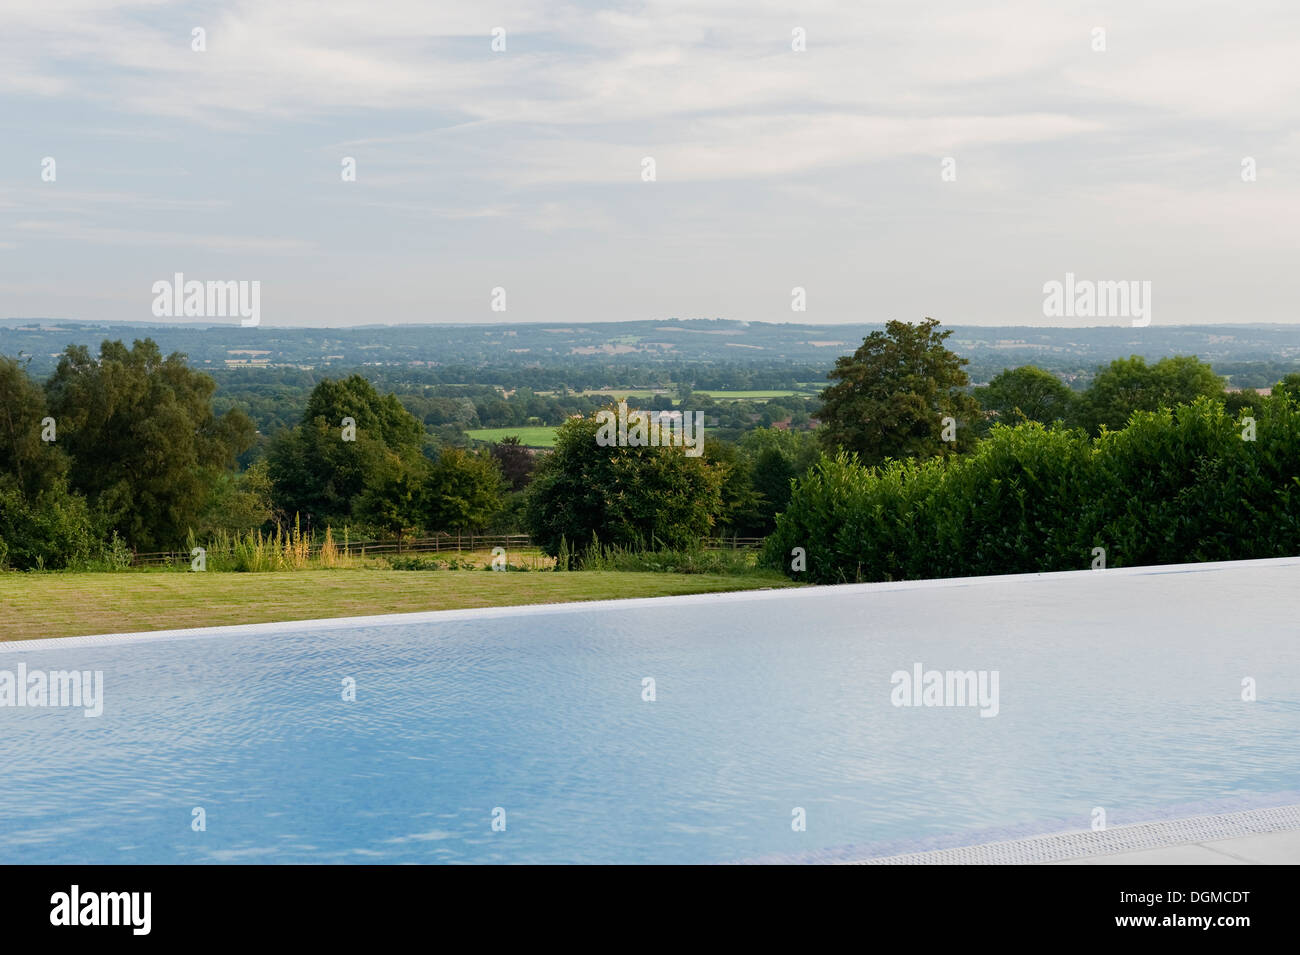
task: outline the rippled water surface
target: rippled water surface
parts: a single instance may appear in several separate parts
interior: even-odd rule
[[[7,646],[0,668],[103,670],[106,703],[99,719],[66,709],[0,708],[0,862],[715,862],[901,851],[1005,834],[1088,828],[1093,807],[1104,807],[1111,825],[1208,808],[1296,801],[1300,773],[1300,566],[1252,565],[1190,573],[1098,574],[917,588],[880,586],[678,600],[372,626],[76,645]],[[999,671],[999,715],[983,719],[975,708],[892,706],[890,675],[920,662],[925,668]],[[1255,679],[1259,701],[1241,701],[1241,682]],[[356,679],[356,702],[342,700],[342,680]],[[206,832],[190,827],[195,806],[206,812]],[[791,829],[796,806],[806,811],[807,831]],[[496,807],[505,809],[506,831],[492,831]],[[642,700],[645,677],[655,680],[655,701]]]

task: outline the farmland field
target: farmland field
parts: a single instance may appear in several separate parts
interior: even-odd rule
[[[498,442],[507,437],[514,436],[519,438],[521,444],[531,447],[542,447],[549,448],[554,446],[556,429],[552,426],[527,426],[468,430],[465,434],[473,441]]]
[[[581,392],[582,395],[594,397],[605,396],[612,398],[633,398],[644,399],[652,397],[657,394],[667,393],[665,389],[639,388],[604,388],[600,389],[589,389]]]
[[[701,389],[693,393],[697,395],[707,395],[717,400],[762,400],[796,395],[810,398],[815,396],[813,392],[798,392],[790,390],[740,390],[734,391]]]

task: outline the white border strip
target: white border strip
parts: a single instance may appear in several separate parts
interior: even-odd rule
[[[767,600],[808,598],[826,594],[860,594],[987,585],[1016,585],[1030,582],[1066,579],[1102,581],[1123,577],[1209,572],[1228,569],[1253,570],[1268,567],[1300,566],[1300,556],[1242,561],[1227,561],[1110,569],[1097,571],[1086,570],[782,588],[767,588],[686,595],[563,602],[363,616],[325,618],[180,629],[17,640],[0,640],[0,654],[92,645],[97,646],[150,641],[363,628],[564,613],[614,611]]]
[[[970,846],[865,859],[840,864],[867,865],[1037,864],[1145,850],[1289,830],[1300,829],[1300,804],[1113,827],[1100,831],[1067,832]]]

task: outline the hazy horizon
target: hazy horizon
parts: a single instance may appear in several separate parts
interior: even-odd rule
[[[503,319],[484,321],[427,321],[340,323],[329,325],[305,323],[283,323],[263,321],[259,327],[268,329],[305,330],[331,330],[402,327],[471,327],[501,325],[522,325],[541,326],[618,324],[629,322],[699,322],[722,321],[745,325],[805,325],[811,327],[838,326],[846,328],[868,325],[884,325],[889,319],[877,321],[774,321],[715,318],[692,318],[670,317],[633,319],[613,318],[598,320],[526,320]],[[94,319],[71,317],[38,317],[10,316],[0,319],[0,323],[33,323],[211,328],[230,326],[231,322],[209,319],[154,318],[144,319]],[[1034,329],[1085,330],[1107,328],[1129,329],[1128,323],[1100,323],[1088,325],[1039,323],[1029,324],[954,322],[941,322],[942,328],[999,329]],[[1162,330],[1207,328],[1225,325],[1243,328],[1260,327],[1290,328],[1294,322],[1225,322],[1172,323],[1159,325]],[[917,323],[929,315],[902,321]],[[251,328],[248,334],[257,334]]]

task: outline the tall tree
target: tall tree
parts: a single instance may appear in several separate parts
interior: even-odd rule
[[[312,391],[300,425],[275,437],[268,450],[268,468],[274,487],[274,500],[283,518],[291,522],[294,514],[311,515],[314,526],[353,518],[354,506],[367,488],[381,481],[394,480],[402,469],[422,469],[423,425],[408,412],[392,394],[382,396],[359,374],[343,380],[322,380]]]
[[[717,529],[721,534],[741,536],[761,536],[765,531],[763,524],[763,499],[754,486],[752,462],[733,443],[709,439],[705,441],[703,459],[721,472],[721,507],[717,520]]]
[[[972,426],[981,418],[977,402],[962,390],[970,383],[964,367],[969,362],[943,346],[951,330],[938,331],[939,321],[929,318],[918,324],[890,321],[883,332],[872,332],[852,356],[840,357],[827,377],[838,382],[821,392],[821,440],[830,452],[841,449],[857,453],[864,464],[877,464],[888,458],[939,456],[968,448],[973,442]]]
[[[215,475],[234,468],[236,456],[253,442],[253,425],[244,413],[235,409],[216,417],[211,402],[215,384],[210,377],[188,367],[183,353],[163,357],[155,341],[137,339],[129,350],[119,341],[103,341],[97,359],[83,346],[68,346],[46,388],[50,415],[56,419],[58,439],[71,458],[70,481],[72,488],[84,494],[109,527],[139,549],[169,549],[181,544],[187,531],[199,527]]]
[[[0,567],[61,569],[90,556],[95,540],[85,499],[67,491],[68,457],[59,449],[57,430],[46,430],[47,405],[43,391],[28,377],[24,364],[0,355]]]
[[[497,461],[506,480],[513,491],[522,491],[530,482],[535,465],[534,455],[530,449],[523,446],[517,436],[509,436],[490,446],[490,453]]]
[[[559,554],[562,537],[574,551],[587,546],[597,537],[601,543],[640,548],[662,546],[680,549],[695,546],[714,526],[722,510],[723,470],[700,457],[688,456],[682,447],[603,446],[596,440],[600,426],[595,416],[569,419],[557,432],[555,449],[542,458],[527,493],[527,523],[535,541],[552,557]]]
[[[503,506],[505,484],[498,464],[490,454],[477,454],[457,448],[445,448],[429,472],[423,487],[423,509],[425,527],[433,531],[469,531],[483,529]]]
[[[984,410],[995,412],[999,423],[1016,424],[1027,420],[1047,424],[1060,420],[1069,421],[1074,413],[1075,395],[1056,375],[1035,366],[1030,365],[1002,371],[986,385],[975,389],[973,395]]]
[[[1135,411],[1154,411],[1190,403],[1202,396],[1223,400],[1225,393],[1224,379],[1213,371],[1212,367],[1193,356],[1177,356],[1165,358],[1149,366],[1142,357],[1134,355],[1127,359],[1117,359],[1099,371],[1080,401],[1079,422],[1095,434],[1102,428],[1113,431],[1124,428]]]
[[[742,455],[749,459],[753,486],[760,497],[759,511],[762,535],[768,533],[774,528],[776,515],[785,509],[791,497],[791,480],[806,472],[821,459],[821,452],[817,438],[809,432],[763,428],[749,432],[742,437],[739,445]]]
[[[68,467],[67,459],[58,445],[57,428],[50,441],[43,440],[43,421],[47,415],[47,404],[43,391],[27,374],[24,364],[5,356],[0,356],[0,483],[9,482],[25,495],[33,495],[61,484]]]

